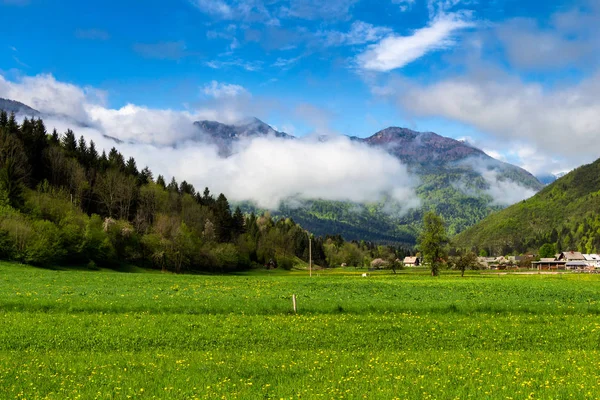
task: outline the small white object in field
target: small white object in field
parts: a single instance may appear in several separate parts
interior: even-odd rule
[[[368,276],[367,273],[363,273],[362,276],[363,277],[367,277]]]

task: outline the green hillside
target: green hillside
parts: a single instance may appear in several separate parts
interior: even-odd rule
[[[588,253],[600,252],[600,159],[591,164],[580,167],[548,186],[531,198],[491,215],[486,219],[455,237],[454,243],[457,248],[480,250],[484,249],[490,254],[520,253],[537,249],[546,243],[556,244],[557,250],[576,250]]]

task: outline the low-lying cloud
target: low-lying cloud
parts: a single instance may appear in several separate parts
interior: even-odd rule
[[[459,190],[468,195],[477,197],[484,194],[491,198],[491,204],[504,207],[511,205],[531,197],[538,192],[534,189],[506,177],[503,168],[508,168],[509,166],[495,160],[471,157],[458,163],[463,166],[468,166],[481,175],[485,183],[485,187],[481,188],[475,188],[473,182],[458,181],[454,183],[454,187]]]
[[[207,186],[214,193],[222,192],[232,201],[251,201],[262,208],[277,209],[282,201],[318,199],[364,203],[390,200],[402,210],[418,207],[420,203],[414,188],[418,182],[398,160],[382,150],[352,141],[345,137],[333,137],[325,142],[310,138],[292,140],[264,137],[238,142],[232,156],[225,158],[220,157],[216,146],[198,140],[202,133],[193,125],[194,121],[211,114],[212,110],[185,111],[155,110],[135,105],[128,105],[119,109],[109,109],[94,91],[59,82],[48,74],[11,83],[0,76],[0,96],[26,103],[46,114],[44,120],[48,130],[56,128],[60,133],[71,127],[78,136],[83,135],[87,141],[93,140],[97,148],[107,150],[114,146],[126,157],[134,156],[140,168],[147,164],[156,176],[161,173],[168,180],[173,176],[180,181],[186,180],[200,190]],[[109,135],[125,142],[119,145],[105,136]],[[73,121],[83,122],[85,126],[76,127]]]

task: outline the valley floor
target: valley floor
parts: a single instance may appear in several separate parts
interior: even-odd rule
[[[263,271],[228,276],[47,270],[0,262],[0,398],[55,399],[177,398],[245,398],[402,398],[598,398],[600,394],[600,304],[600,276],[579,274],[549,275],[486,275],[474,272],[463,278],[451,272],[432,279],[425,271],[379,272],[364,278],[360,270],[319,271],[312,279],[300,272]],[[291,312],[292,293],[298,298],[298,315]]]

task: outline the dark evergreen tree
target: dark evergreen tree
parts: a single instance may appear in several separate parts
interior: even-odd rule
[[[192,196],[195,196],[196,192],[194,187],[192,184],[186,183],[188,182],[184,180],[180,185],[180,187],[179,192],[182,194],[188,194]]]
[[[91,140],[90,143],[87,154],[87,163],[90,168],[94,168],[97,166],[98,160],[98,153],[96,149],[95,144],[93,140]]]
[[[157,184],[158,185],[164,189],[166,189],[166,184],[163,176],[162,175],[158,175],[156,182]]]
[[[231,238],[231,234],[233,222],[230,208],[229,203],[226,197],[221,193],[218,197],[214,205],[215,226],[215,230],[217,238],[220,242],[228,242]]]
[[[9,119],[6,126],[6,130],[8,134],[14,135],[18,135],[20,132],[19,133],[19,128],[14,112],[11,112]]]
[[[65,150],[68,156],[75,156],[77,152],[77,143],[74,132],[72,130],[68,129],[63,136],[61,142],[62,146]]]
[[[151,171],[147,165],[140,173],[138,177],[138,183],[140,186],[150,183],[148,182],[153,182],[153,175]]]
[[[125,173],[129,175],[137,178],[138,174],[139,174],[135,160],[133,157],[130,157],[127,162],[125,166]]]
[[[98,164],[98,168],[102,171],[106,171],[109,167],[109,162],[105,151],[103,150],[102,154],[99,159]]]
[[[121,153],[117,151],[117,150],[114,146],[110,151],[108,156],[108,160],[109,168],[113,168],[119,171],[124,171],[125,167],[125,162],[124,158]]]
[[[78,142],[77,151],[77,159],[78,159],[80,163],[84,164],[84,166],[88,167],[88,150],[86,142],[84,137],[80,135],[80,138]]]
[[[52,134],[51,133],[50,143],[54,145],[59,145],[60,143],[60,138],[56,128],[54,128]]]
[[[0,127],[6,127],[8,123],[8,115],[5,110],[0,110]]]
[[[206,206],[211,207],[214,205],[215,201],[208,188],[209,187],[206,187],[203,193],[201,205],[202,204]]]
[[[174,176],[167,187],[167,189],[168,191],[174,193],[179,193],[179,186]]]
[[[232,224],[231,230],[232,230],[233,237],[237,237],[245,232],[245,219],[243,214],[239,206],[235,209],[231,222]]]

